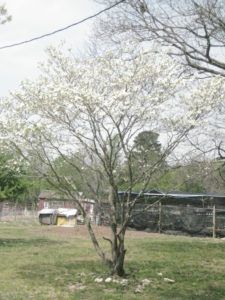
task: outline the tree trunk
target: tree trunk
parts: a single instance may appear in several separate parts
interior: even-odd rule
[[[85,219],[88,231],[92,242],[97,253],[102,260],[105,265],[110,268],[112,267],[112,263],[111,260],[107,259],[107,258],[104,252],[100,246],[95,235],[91,225],[90,219],[87,216]]]
[[[111,229],[111,239],[109,240],[111,245],[111,251],[112,265],[111,274],[114,275],[123,276],[125,275],[124,266],[124,262],[126,250],[124,248],[124,241],[126,228],[125,227],[122,231],[118,225],[121,223],[121,215],[119,219],[118,212],[117,201],[115,196],[115,192],[112,186],[110,187],[109,196],[109,202],[111,205],[110,225]]]
[[[121,232],[117,233],[117,226],[116,224],[112,224],[111,226],[112,232],[112,241],[111,245],[112,259],[112,275],[124,276],[125,275],[124,266],[124,262],[126,251],[124,248],[124,244],[125,230],[124,230]]]
[[[100,246],[95,235],[91,225],[90,219],[85,215],[85,219],[89,234],[96,251],[99,256],[104,264],[108,267],[112,275],[124,276],[125,274],[124,267],[124,263],[126,251],[124,247],[125,235],[126,230],[126,226],[122,228],[119,226],[120,222],[117,213],[117,208],[116,201],[114,197],[114,191],[111,187],[109,194],[109,202],[111,205],[110,223],[111,233],[111,238],[102,237],[110,243],[111,251],[111,257],[109,260],[106,255]]]
[[[126,249],[124,249],[124,244],[125,230],[124,230],[118,234],[117,231],[117,226],[115,225],[111,225],[112,232],[112,236],[111,239],[105,238],[104,239],[110,242],[111,248],[111,259],[108,259],[103,251],[99,245],[92,228],[89,218],[86,218],[86,224],[93,244],[97,253],[101,259],[104,264],[108,267],[112,275],[124,276],[125,275],[124,266],[124,262],[126,251]]]
[[[124,276],[125,274],[124,266],[124,262],[126,250],[124,248],[122,251],[122,249],[118,251],[117,250],[116,257],[113,262],[112,271],[112,275]]]

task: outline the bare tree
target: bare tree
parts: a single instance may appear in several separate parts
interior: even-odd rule
[[[158,1],[152,0],[129,0],[116,8],[113,12],[109,12],[107,16],[101,19],[97,27],[97,36],[101,38],[107,38],[117,42],[122,39],[132,37],[142,42],[157,40],[163,46],[169,47],[169,53],[174,56],[180,59],[190,70],[194,69],[201,73],[214,74],[225,76],[225,4],[224,0],[162,0]],[[111,3],[111,0],[98,0],[98,2]]]
[[[5,9],[5,5],[0,5],[0,24],[3,24],[7,22],[11,21],[11,17],[8,13],[6,7]]]

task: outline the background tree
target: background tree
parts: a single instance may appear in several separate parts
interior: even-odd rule
[[[25,171],[21,163],[18,163],[15,158],[11,155],[1,153],[0,156],[0,201],[2,200],[15,201],[19,202],[24,200],[24,196],[27,191],[29,185],[27,180],[25,177]]]
[[[143,165],[148,162],[157,160],[157,157],[160,157],[160,154],[162,150],[161,145],[158,139],[159,139],[159,134],[155,132],[151,131],[142,131],[135,137],[134,142],[134,148],[133,152],[134,156],[139,156],[139,159],[143,160]]]
[[[154,174],[151,179],[150,183],[151,185],[144,188],[149,189],[154,188],[158,186],[157,181],[161,174],[165,172],[167,164],[166,161],[166,157],[167,156],[163,157],[163,151],[162,146],[159,141],[159,134],[153,131],[146,130],[139,133],[134,139],[133,145],[133,149],[131,154],[131,158],[133,170],[133,175],[136,179],[136,183],[134,187],[136,191],[142,190],[145,180],[146,176],[148,176],[152,169],[154,170]],[[127,189],[127,185],[125,179],[126,175],[122,169],[123,174],[120,175],[121,181],[121,190]],[[157,164],[157,171],[154,169]]]
[[[123,45],[118,48],[101,56],[84,60],[80,60],[53,48],[48,51],[49,59],[42,67],[42,74],[36,82],[25,81],[22,85],[22,90],[14,94],[12,99],[5,99],[3,105],[4,141],[9,147],[17,150],[23,158],[32,164],[32,161],[39,162],[35,164],[37,172],[61,192],[74,199],[85,220],[91,239],[98,254],[110,268],[112,274],[124,275],[125,243],[125,234],[134,206],[151,181],[153,175],[185,136],[208,111],[208,108],[220,104],[222,95],[221,91],[224,86],[223,78],[210,79],[197,89],[192,88],[192,95],[179,95],[180,90],[186,83],[187,79],[176,75],[181,72],[181,67],[168,57],[163,54],[154,54],[146,52],[135,45]],[[96,178],[105,184],[105,189],[108,193],[108,202],[110,206],[110,219],[111,237],[106,237],[111,249],[110,255],[106,255],[96,238],[92,228],[90,220],[79,201],[78,192],[79,183],[86,177],[88,171],[88,182],[96,182]],[[155,162],[146,167],[139,195],[134,199],[130,196],[140,178],[134,174],[137,165],[133,164],[133,150],[132,140],[146,128],[153,130],[160,129],[167,133],[167,138]],[[120,176],[121,162],[125,165],[126,173],[127,195],[126,199],[121,199],[118,194],[121,180]],[[77,176],[68,177],[56,163],[56,158],[67,163]],[[171,107],[175,102],[180,105],[180,110],[175,114]],[[98,203],[106,200],[100,197],[96,188],[95,199]],[[211,85],[213,87],[210,94],[205,89]],[[154,147],[159,148],[154,141]],[[140,139],[140,134],[136,141]]]
[[[183,165],[182,167],[181,165],[168,168],[167,172],[165,173],[159,178],[157,187],[163,191],[176,191],[196,193],[203,193],[212,191],[216,192],[215,185],[210,187],[208,182],[206,185],[204,181],[205,180],[206,172],[203,172],[204,168],[204,164],[198,165],[194,163],[187,166]],[[212,190],[209,189],[212,188]]]
[[[173,0],[162,0],[158,1],[152,0],[129,0],[118,6],[100,21],[97,32],[98,37],[104,37],[116,41],[126,38],[133,38],[141,42],[157,40],[163,46],[169,46],[169,53],[174,56],[178,57],[190,69],[194,69],[200,72],[225,76],[225,5],[224,0],[183,0],[179,1]],[[96,2],[106,3],[115,1],[107,0],[99,0]]]
[[[61,180],[65,177],[65,184],[67,180],[75,189],[76,189],[77,193],[84,193],[85,197],[97,200],[107,198],[106,190],[107,182],[105,177],[101,176],[102,170],[96,173],[96,170],[101,169],[101,167],[98,162],[88,157],[84,148],[83,151],[78,151],[71,155],[67,155],[59,156],[55,159],[53,165],[53,169],[49,169],[47,173],[46,182],[50,187],[54,186],[57,190],[58,181],[56,180],[54,172],[60,175]],[[48,184],[48,180],[49,176],[51,179]]]

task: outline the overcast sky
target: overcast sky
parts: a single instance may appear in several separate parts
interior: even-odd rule
[[[103,7],[99,7],[93,0],[15,0],[4,0],[7,9],[12,18],[11,22],[0,26],[0,47],[9,44],[22,41],[30,38],[50,32],[80,20],[99,11]],[[84,23],[52,36],[27,44],[12,48],[0,50],[0,97],[7,95],[9,90],[14,91],[22,80],[26,78],[34,78],[38,75],[37,63],[46,59],[45,50],[49,45],[59,45],[61,41],[65,41],[68,48],[72,46],[74,50],[81,51],[85,50],[85,45],[92,28],[92,21],[88,21]]]

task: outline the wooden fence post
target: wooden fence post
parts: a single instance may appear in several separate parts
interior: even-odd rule
[[[213,238],[216,238],[216,207],[214,203],[213,208]]]
[[[159,205],[159,213],[158,228],[158,232],[161,233],[162,227],[162,204],[160,200]]]

